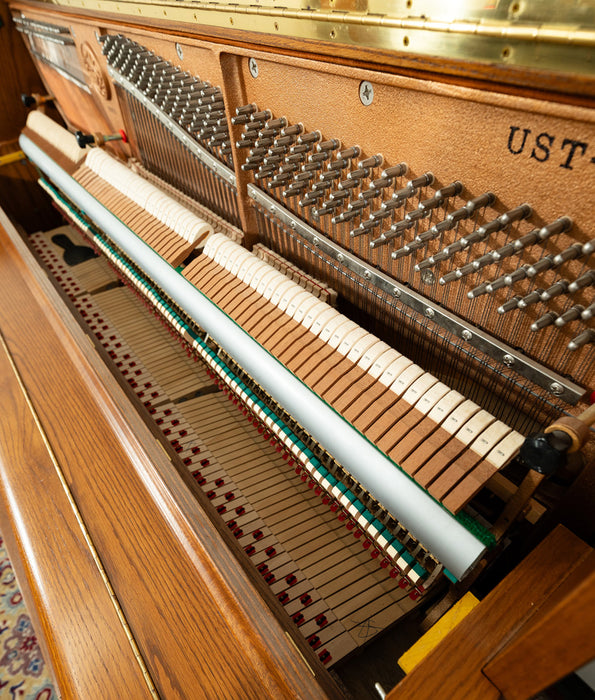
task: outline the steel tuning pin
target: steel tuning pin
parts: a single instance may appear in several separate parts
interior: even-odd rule
[[[582,275],[571,283],[569,285],[567,290],[571,293],[575,293],[581,289],[595,284],[595,270],[589,270],[588,272]]]
[[[541,302],[541,296],[545,290],[540,288],[534,290],[519,300],[518,304],[519,308],[524,309],[531,305],[536,303]]]
[[[585,321],[595,317],[595,302],[593,302],[581,312],[581,319]]]
[[[532,278],[533,277],[542,272],[550,269],[554,267],[554,255],[547,255],[528,267],[528,276]]]
[[[466,236],[460,239],[458,250],[464,249],[473,244],[484,240],[494,233],[499,231],[517,221],[528,217],[532,212],[532,208],[527,203],[508,211],[504,214],[481,226],[477,230]]]
[[[498,314],[504,314],[508,312],[519,308],[519,301],[521,300],[521,296],[514,296],[508,300],[497,309]]]
[[[560,295],[565,294],[569,291],[570,286],[568,280],[561,279],[552,285],[541,294],[541,301],[546,302]]]
[[[576,304],[572,307],[563,313],[555,320],[555,324],[557,327],[561,327],[569,323],[574,321],[580,319],[582,314],[584,310],[584,306]]]
[[[575,259],[583,255],[583,245],[578,243],[570,246],[560,253],[553,257],[553,261],[554,265],[558,266],[569,260]]]
[[[535,321],[530,327],[531,331],[536,332],[553,324],[554,324],[559,315],[554,312],[550,311],[545,314]]]
[[[568,345],[568,349],[574,351],[579,349],[584,346],[595,342],[595,330],[588,329],[583,332],[570,341]]]

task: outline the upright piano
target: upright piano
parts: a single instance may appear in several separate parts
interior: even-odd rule
[[[13,0],[5,30],[20,36],[44,86],[24,72],[19,164],[12,179],[37,179],[41,208],[57,210],[61,221],[31,228],[14,215],[1,214],[1,379],[6,408],[0,420],[2,527],[60,692],[65,697],[374,697],[398,683],[397,657],[419,633],[472,587],[488,591],[560,522],[588,541],[593,535],[593,364],[595,353],[594,189],[594,9],[574,3],[442,3],[425,0],[389,4],[342,2],[141,2],[125,0]]]

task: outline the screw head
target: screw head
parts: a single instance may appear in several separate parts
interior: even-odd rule
[[[371,272],[369,270],[365,270],[363,274],[363,276],[366,280],[370,280],[372,276]]]
[[[553,382],[550,386],[550,392],[556,396],[561,396],[564,392],[564,387],[558,382]]]
[[[320,245],[320,241],[319,241],[318,237],[313,237],[312,242],[314,245],[314,246],[318,247]]]
[[[469,341],[472,339],[473,335],[471,331],[467,329],[464,329],[461,334],[462,338],[465,340]]]
[[[368,81],[362,81],[359,86],[359,94],[360,100],[364,106],[368,106],[372,104],[374,97],[374,89],[372,84]]]
[[[250,58],[248,62],[249,71],[253,78],[257,78],[258,76],[259,71],[257,62],[255,58]]]
[[[511,367],[515,364],[515,360],[513,356],[507,353],[503,356],[502,361],[507,367]]]
[[[395,287],[393,289],[393,296],[396,298],[400,298],[402,294],[401,290],[399,288]]]
[[[434,318],[435,314],[435,310],[429,307],[428,306],[425,310],[425,316],[431,319]]]
[[[344,260],[344,255],[341,253],[340,252],[337,256],[337,261],[342,263]]]
[[[296,229],[297,225],[295,221],[291,221],[290,224],[290,228],[292,229]]]
[[[176,41],[175,47],[177,55],[180,60],[183,60],[184,56],[182,46],[178,43]]]

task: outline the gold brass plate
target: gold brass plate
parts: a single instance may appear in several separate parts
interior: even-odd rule
[[[253,0],[198,2],[183,0],[176,2],[130,2],[126,0],[46,0],[50,4],[93,11],[107,12],[131,17],[178,22],[268,34],[278,37],[289,37],[412,54],[526,67],[550,71],[591,75],[595,68],[595,3],[569,0],[528,1],[524,0],[465,0],[455,3],[446,3],[441,0],[404,0],[389,2],[377,0],[320,0],[310,3],[305,0],[286,0],[284,6],[264,2],[255,4]]]

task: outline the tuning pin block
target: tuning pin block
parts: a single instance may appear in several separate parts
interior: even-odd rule
[[[126,133],[122,130],[120,130],[115,134],[109,135],[105,135],[98,132],[91,134],[85,134],[80,130],[74,133],[79,147],[84,149],[88,145],[94,145],[98,147],[102,146],[106,143],[112,141],[121,141],[126,144],[128,140]]]

